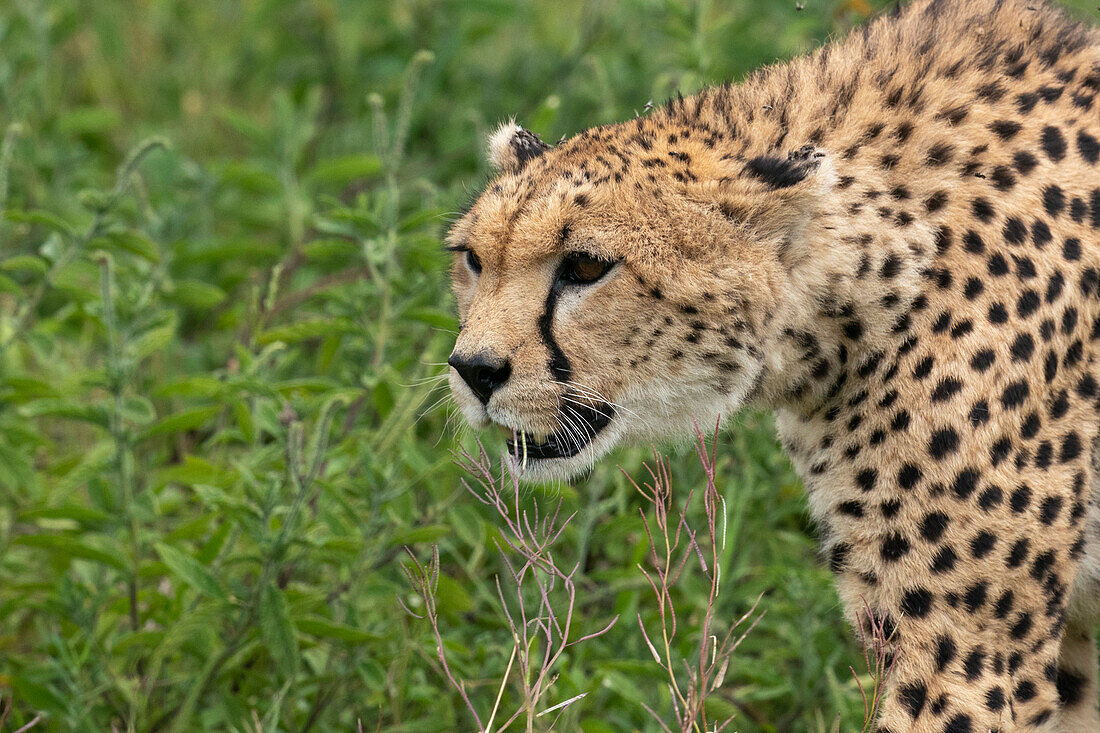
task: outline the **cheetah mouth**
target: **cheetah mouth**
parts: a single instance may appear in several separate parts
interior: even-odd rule
[[[574,457],[587,447],[612,421],[615,411],[612,406],[605,403],[597,407],[583,404],[567,404],[561,409],[560,424],[564,427],[559,431],[543,437],[539,437],[525,432],[512,432],[512,436],[506,439],[508,452],[519,461],[560,459]]]

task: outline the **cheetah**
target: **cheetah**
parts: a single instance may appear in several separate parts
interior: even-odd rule
[[[626,122],[586,130],[553,146],[510,121],[490,136],[488,156],[497,174],[446,236],[461,327],[449,362],[452,396],[471,426],[503,429],[515,461],[535,480],[575,476],[619,444],[681,437],[751,404],[775,411],[779,439],[802,477],[822,547],[852,625],[879,625],[893,661],[876,729],[885,732],[1100,731],[1094,623],[1100,619],[1100,382],[1100,34],[1037,0],[917,0],[806,56],[756,71],[741,84],[713,87]]]

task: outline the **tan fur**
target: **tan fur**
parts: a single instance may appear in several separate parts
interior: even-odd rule
[[[551,433],[584,447],[574,456],[528,461],[533,478],[575,475],[619,443],[682,435],[751,403],[774,408],[782,441],[804,480],[825,551],[853,623],[867,607],[893,631],[889,644],[896,658],[879,722],[881,731],[1099,731],[1096,651],[1089,631],[1100,606],[1100,493],[1092,460],[1098,429],[1097,346],[1100,326],[1100,37],[1036,0],[922,0],[802,59],[760,71],[739,86],[714,88],[632,121],[586,131],[551,149],[512,130],[493,138],[494,164],[502,172],[449,234],[462,328],[454,355],[507,362],[511,373],[483,404],[452,371],[454,395],[470,423],[525,431],[533,442]],[[579,251],[617,264],[589,286],[556,281],[565,255]],[[593,439],[570,404],[614,413]],[[470,270],[464,250],[475,252],[482,272]]]

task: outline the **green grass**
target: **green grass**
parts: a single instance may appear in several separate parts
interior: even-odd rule
[[[405,545],[423,559],[437,543],[441,554],[439,605],[447,655],[479,706],[491,706],[512,645],[496,598],[498,520],[464,491],[449,451],[460,443],[439,376],[456,328],[439,239],[447,221],[487,176],[481,147],[488,128],[511,114],[547,139],[631,116],[646,105],[802,52],[863,18],[870,8],[863,0],[787,2],[412,0],[252,0],[248,2],[11,0],[0,8],[0,559],[0,692],[15,706],[5,725],[19,727],[41,713],[40,730],[344,730],[430,731],[471,729],[460,698],[441,676],[429,627],[400,610],[416,598],[401,569]],[[859,730],[864,711],[848,665],[863,669],[826,572],[819,565],[799,482],[775,444],[770,417],[747,412],[720,441],[718,485],[730,510],[719,620],[738,619],[761,593],[765,617],[737,652],[714,712],[738,711],[733,731],[796,731]],[[547,705],[588,693],[561,718],[559,730],[658,731],[640,703],[669,712],[668,693],[634,620],[657,609],[637,564],[647,552],[638,496],[616,466],[640,476],[643,451],[623,451],[573,485],[531,491],[525,503],[563,500],[576,517],[556,550],[571,564],[578,561],[578,623],[587,631],[620,613],[621,623],[563,657]],[[686,629],[699,621],[706,588],[687,579],[676,597]],[[671,464],[679,487],[700,486],[704,476],[693,455],[681,455]],[[508,687],[502,706],[515,708],[515,687]]]

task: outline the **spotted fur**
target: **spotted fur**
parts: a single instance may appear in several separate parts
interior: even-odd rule
[[[919,0],[810,55],[756,72],[740,85],[717,87],[622,124],[590,129],[551,148],[517,127],[495,137],[493,162],[501,172],[449,235],[462,328],[452,360],[454,397],[475,427],[495,423],[514,433],[517,459],[528,445],[527,473],[537,478],[582,472],[618,442],[682,435],[751,403],[775,409],[781,440],[805,483],[824,553],[853,624],[869,609],[888,631],[894,662],[878,724],[880,732],[1100,731],[1093,625],[1100,613],[1099,374],[1100,286],[1100,35],[1036,0]]]

